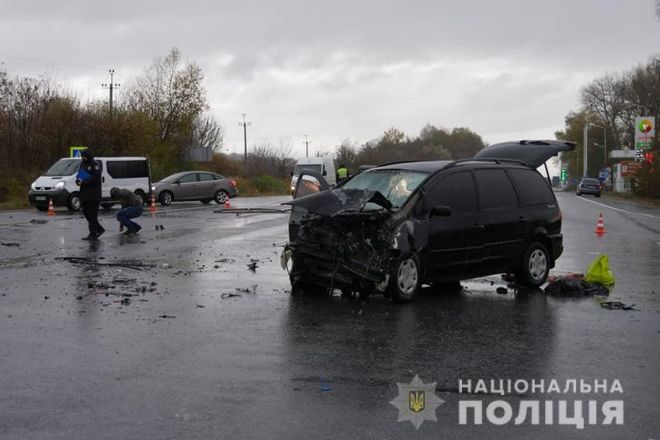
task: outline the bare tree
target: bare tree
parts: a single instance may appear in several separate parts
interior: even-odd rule
[[[193,122],[203,111],[208,109],[206,98],[206,91],[202,85],[203,75],[201,68],[193,63],[183,64],[181,53],[177,48],[173,48],[168,55],[162,58],[158,58],[146,69],[144,73],[128,86],[125,95],[128,107],[135,111],[144,112],[157,122],[159,126],[159,133],[161,141],[169,141],[178,135],[185,135],[191,129]]]
[[[223,145],[224,135],[224,129],[215,119],[212,114],[204,114],[197,117],[193,122],[192,133],[191,138],[189,143],[189,147],[206,147],[210,148],[214,151],[220,151]]]
[[[357,168],[356,159],[358,154],[356,142],[352,141],[348,138],[343,140],[341,144],[336,148],[336,158],[338,165],[343,164],[353,170]]]

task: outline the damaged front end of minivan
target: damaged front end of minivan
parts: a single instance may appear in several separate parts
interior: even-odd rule
[[[393,210],[390,201],[378,191],[336,188],[310,195],[287,203],[293,207],[289,226],[289,242],[283,253],[283,266],[289,273],[292,287],[305,289],[317,286],[351,292],[382,292],[388,295],[388,285],[394,263],[415,248],[414,225],[406,209]]]

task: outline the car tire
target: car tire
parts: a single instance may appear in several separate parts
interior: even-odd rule
[[[519,284],[530,287],[538,287],[545,283],[547,279],[550,267],[550,257],[547,249],[541,242],[532,242],[525,252],[518,272],[516,278]]]
[[[228,192],[224,190],[219,190],[215,193],[214,198],[215,202],[220,205],[225,203],[226,200],[228,200],[229,196]]]
[[[577,192],[576,194],[577,196],[581,196],[581,192]]]
[[[201,204],[202,203],[206,205],[207,205],[212,201],[209,199],[203,199],[205,200],[201,200]]]
[[[400,302],[410,302],[421,289],[422,283],[422,267],[419,259],[415,254],[411,253],[400,257],[393,266],[390,275],[390,279],[388,288],[389,296],[393,301]]]
[[[78,192],[73,192],[75,193],[70,194],[67,200],[66,204],[67,208],[71,211],[79,211],[81,207],[82,203]]]
[[[173,200],[173,194],[169,191],[164,191],[160,193],[159,198],[159,203],[163,206],[170,206]]]
[[[101,203],[101,207],[105,210],[110,210],[114,205],[114,203]]]
[[[595,194],[596,199],[597,198],[600,198],[602,196],[599,194]]]
[[[45,212],[49,209],[48,208],[47,206],[37,206],[35,207],[38,211]]]

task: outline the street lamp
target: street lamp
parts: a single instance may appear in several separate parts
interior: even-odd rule
[[[587,164],[588,166],[588,159],[587,155],[588,145],[588,130],[590,126],[595,126],[600,128],[604,130],[605,136],[605,154],[606,152],[606,136],[607,130],[603,127],[586,121],[583,130],[583,177],[587,177],[588,171]]]
[[[604,147],[604,145],[599,144],[595,142],[593,142],[593,145],[600,148],[605,148],[605,157],[604,166],[606,169],[607,165],[607,161],[606,163],[607,158],[606,153],[606,147]]]
[[[596,124],[591,123],[590,126],[594,126],[603,129],[604,133],[604,155],[605,159],[604,164],[604,168],[607,168],[607,130],[606,128]],[[598,144],[593,143],[597,146]]]
[[[628,100],[624,100],[624,103],[630,104],[641,108],[647,112],[646,115],[651,115],[651,112],[649,108],[645,106]]]

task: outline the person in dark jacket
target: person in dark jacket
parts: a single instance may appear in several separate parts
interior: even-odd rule
[[[120,223],[120,232],[125,226],[126,230],[124,234],[128,235],[137,233],[141,229],[140,225],[130,220],[131,219],[141,216],[143,212],[142,203],[136,196],[134,193],[129,190],[113,187],[110,192],[111,198],[114,200],[119,200],[121,207],[116,216],[117,219]]]
[[[80,187],[79,194],[83,213],[88,223],[89,235],[83,238],[85,240],[97,240],[106,230],[99,224],[98,219],[99,204],[101,200],[102,183],[100,167],[95,163],[93,156],[89,150],[84,150],[81,154],[82,161],[76,182]]]

